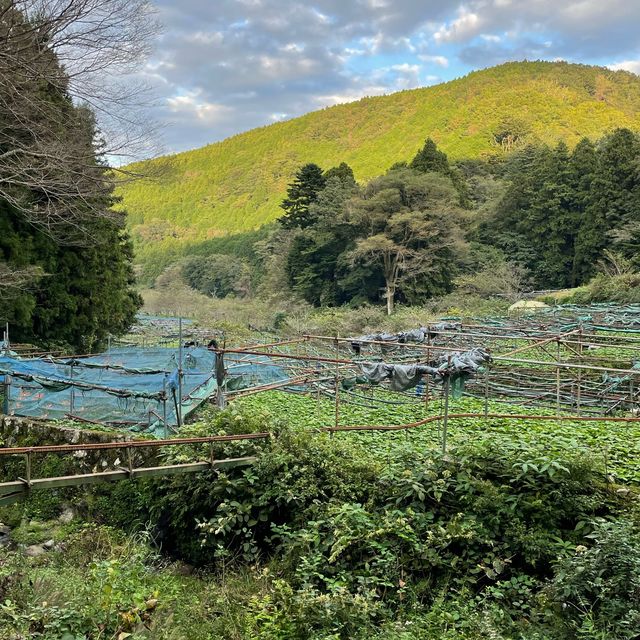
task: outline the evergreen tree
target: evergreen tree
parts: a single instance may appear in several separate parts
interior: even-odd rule
[[[14,11],[9,22],[3,22],[0,30],[20,24],[21,48],[11,53],[15,56],[23,54],[55,76],[58,82],[44,83],[35,68],[32,73],[16,74],[15,87],[0,83],[0,103],[14,107],[3,111],[3,134],[0,141],[0,149],[5,157],[27,155],[30,159],[27,164],[1,170],[3,182],[9,184],[19,176],[9,196],[0,199],[0,261],[10,269],[30,267],[41,276],[40,280],[3,303],[0,313],[12,326],[12,336],[17,340],[49,345],[60,344],[91,351],[104,344],[109,333],[123,333],[130,325],[142,300],[133,290],[132,249],[124,229],[125,213],[114,211],[113,180],[99,153],[100,141],[93,115],[88,108],[75,106],[67,91],[68,79],[54,52],[48,46],[47,36],[18,18]],[[47,163],[52,154],[48,149],[59,150],[54,162]],[[29,155],[25,148],[42,152]]]
[[[590,201],[586,211],[583,223],[580,228],[576,251],[575,270],[580,281],[585,281],[595,274],[597,262],[605,248],[609,249],[633,260],[637,259],[638,237],[638,227],[640,223],[640,141],[634,133],[627,129],[618,129],[610,135],[601,140],[596,149],[597,161],[597,169],[591,184]]]
[[[436,144],[431,138],[427,138],[422,149],[420,149],[409,165],[410,168],[422,173],[433,172],[441,173],[448,175],[450,171],[449,163],[446,154],[438,149]]]
[[[317,198],[320,191],[324,188],[326,181],[321,168],[317,164],[310,163],[305,165],[297,172],[293,181],[288,187],[287,196],[280,206],[287,213],[279,219],[283,226],[288,229],[308,227],[313,221],[309,214],[309,207]]]
[[[347,249],[353,239],[353,228],[345,223],[343,212],[345,202],[355,191],[355,181],[348,180],[348,173],[345,172],[347,179],[335,174],[328,178],[325,188],[320,192],[316,201],[310,205],[310,213],[314,223],[293,240],[287,259],[287,272],[290,286],[308,302],[315,305],[327,304],[332,305],[347,301],[343,291],[338,284],[338,263],[340,255]]]
[[[343,162],[336,167],[333,167],[327,170],[324,174],[325,182],[328,183],[331,178],[338,178],[343,185],[348,188],[352,188],[356,186],[356,182],[352,168],[347,163]]]
[[[554,150],[545,148],[539,155],[534,180],[534,191],[528,214],[525,219],[527,237],[532,244],[537,240],[539,248],[535,274],[537,282],[541,287],[561,288],[571,286],[575,236],[575,217],[572,207],[568,148],[561,141]]]
[[[569,168],[570,174],[572,198],[572,207],[574,214],[573,224],[576,233],[572,270],[571,285],[576,286],[587,281],[592,274],[599,255],[600,245],[598,228],[600,224],[593,216],[595,212],[592,206],[593,184],[597,174],[597,157],[595,145],[588,138],[583,138],[576,146],[571,156]]]

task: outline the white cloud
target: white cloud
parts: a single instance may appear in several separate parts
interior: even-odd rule
[[[390,66],[391,70],[406,74],[409,73],[419,73],[420,69],[420,65],[412,65],[408,63],[403,63]]]
[[[194,91],[171,97],[167,99],[167,104],[171,112],[175,114],[193,116],[203,123],[209,125],[215,124],[232,113],[233,110],[226,106],[221,104],[211,103],[201,99],[201,91]]]
[[[625,70],[640,75],[640,60],[626,60],[618,63],[612,64],[608,66],[611,70]]]
[[[189,36],[192,41],[199,44],[209,45],[214,44],[219,45],[223,43],[224,39],[224,35],[220,31],[214,32],[207,32],[199,31],[194,33]]]
[[[640,22],[640,0],[423,0],[179,0],[154,0],[166,29],[151,63],[137,74],[156,88],[162,105],[157,111],[157,120],[173,124],[165,129],[166,145],[173,150],[194,147],[281,119],[297,116],[316,108],[434,82],[466,70],[514,59],[557,58],[587,62],[602,60],[613,62],[611,67],[640,72],[639,42],[636,25]]]
[[[443,24],[434,35],[435,40],[440,43],[445,42],[459,42],[471,39],[480,32],[483,24],[483,18],[478,14],[462,9],[459,13],[459,17],[447,24]]]
[[[430,55],[422,54],[418,56],[420,60],[428,63],[432,63],[444,68],[447,68],[449,65],[449,60],[445,56],[439,55]]]

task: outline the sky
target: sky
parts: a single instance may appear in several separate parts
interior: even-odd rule
[[[155,96],[153,115],[161,127],[163,153],[171,153],[202,146],[244,131],[346,101],[440,83],[508,60],[564,60],[640,72],[640,0],[471,0],[462,3],[438,0],[154,0],[164,30],[141,74]]]

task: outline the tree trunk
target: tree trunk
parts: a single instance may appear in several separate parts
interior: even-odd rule
[[[388,316],[393,314],[394,308],[395,287],[391,285],[387,284],[386,287],[387,311]]]

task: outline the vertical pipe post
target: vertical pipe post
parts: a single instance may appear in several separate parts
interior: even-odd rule
[[[560,340],[558,336],[557,341],[557,355],[556,378],[556,412],[558,416],[560,413],[561,394],[560,390],[561,388],[560,379],[560,367],[557,365],[560,361]]]
[[[425,409],[428,409],[430,390],[430,375],[427,375],[425,385]],[[431,363],[430,349],[431,341],[431,336],[429,328],[427,326],[427,364],[430,365]]]
[[[337,429],[339,422],[340,409],[339,390],[339,379],[337,375],[335,377],[335,426]],[[334,431],[330,432],[330,436],[333,437]]]
[[[70,389],[69,408],[69,412],[70,416],[74,416],[74,411],[75,393],[73,384],[74,376],[74,368],[72,363],[70,366],[70,378],[71,384]]]
[[[4,414],[9,415],[10,405],[11,383],[11,376],[7,374],[4,377],[4,389],[3,412]],[[5,353],[8,356],[10,352],[9,333],[9,323],[7,322],[5,326],[4,334],[3,338]]]
[[[444,387],[444,395],[445,393],[444,404],[443,429],[442,434],[442,453],[445,454],[447,445],[447,434],[448,420],[449,400],[450,378],[449,372],[447,373],[445,378]]]
[[[337,429],[339,422],[340,409],[339,386],[339,365],[336,361],[335,372],[335,382],[334,386],[335,396],[335,426]],[[339,346],[338,335],[336,332],[335,341],[335,346],[337,353],[336,355],[339,356]],[[330,437],[334,436],[334,431],[330,432]]]
[[[489,366],[487,365],[485,369],[484,384],[484,417],[486,421],[488,414],[488,398],[489,390],[488,392],[489,376]]]
[[[582,370],[578,368],[577,379],[576,408],[578,417],[581,413],[581,394],[582,374]],[[582,336],[583,330],[581,325],[578,334],[578,351],[581,363],[582,361]]]
[[[215,368],[217,389],[216,390],[216,404],[219,409],[224,409],[226,405],[226,399],[224,395],[225,372],[224,357],[224,349],[217,349],[215,352]]]
[[[165,440],[168,436],[168,430],[169,432],[167,421],[167,373],[165,372],[163,380],[163,398],[162,402],[163,406],[163,418],[164,434]]]
[[[182,405],[183,391],[182,386],[183,368],[183,346],[182,323],[182,317],[179,317],[179,356],[178,379],[178,401],[177,405],[178,419],[178,424],[182,426]]]

